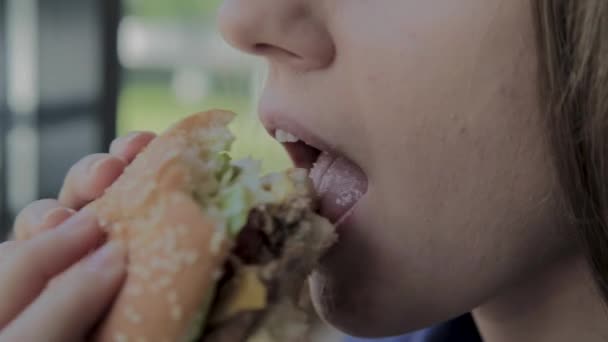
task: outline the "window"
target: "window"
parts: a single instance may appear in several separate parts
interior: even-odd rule
[[[0,84],[4,84],[2,93],[7,97],[2,112],[2,169],[0,182],[3,201],[0,208],[3,218],[3,234],[8,230],[16,212],[28,203],[38,198],[57,196],[57,192],[69,167],[82,156],[103,150],[115,133],[115,113],[118,79],[118,64],[116,54],[116,29],[119,16],[119,0],[61,0],[53,1],[31,0],[3,0],[2,5],[0,35],[5,38],[0,44],[6,72],[1,74]]]

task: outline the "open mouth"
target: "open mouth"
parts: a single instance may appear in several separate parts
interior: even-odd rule
[[[352,212],[356,204],[367,192],[367,177],[358,165],[344,157],[324,149],[318,144],[314,145],[292,133],[281,129],[275,129],[272,133],[275,139],[283,145],[296,167],[308,170],[319,200],[319,213],[326,217],[339,226]]]
[[[280,130],[275,131],[275,139],[283,145],[295,166],[299,168],[310,170],[315,166],[315,164],[322,152],[322,151],[304,142],[292,134],[279,129]]]

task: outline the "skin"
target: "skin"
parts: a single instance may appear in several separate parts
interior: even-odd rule
[[[225,0],[220,12],[220,27],[225,39],[238,49],[265,58],[270,68],[260,106],[263,121],[275,113],[318,135],[323,141],[360,166],[368,177],[369,189],[347,224],[341,228],[341,238],[313,278],[313,292],[318,310],[330,323],[347,332],[363,336],[386,336],[410,331],[473,310],[484,336],[490,341],[509,340],[507,332],[523,328],[517,340],[538,340],[551,330],[564,340],[585,326],[605,320],[580,255],[567,232],[559,205],[562,195],[556,185],[546,131],[539,108],[535,35],[531,4],[525,0],[400,1],[292,0]],[[532,308],[542,319],[515,320],[517,316]],[[579,316],[549,314],[550,310],[574,310]],[[572,292],[577,300],[561,300],[560,294]]]
[[[273,110],[313,132],[361,168],[368,177],[368,193],[358,204],[350,220],[341,228],[340,242],[327,256],[312,281],[317,308],[327,321],[346,332],[363,336],[384,336],[404,333],[472,310],[486,341],[599,341],[608,337],[606,319],[582,256],[570,238],[558,205],[562,196],[554,181],[555,173],[538,104],[536,71],[537,61],[530,4],[527,0],[400,1],[396,0],[226,0],[220,12],[219,24],[225,39],[238,48],[263,57],[269,63],[269,75],[261,103],[262,116]],[[152,136],[144,134],[139,143],[119,141],[108,154],[84,158],[69,172],[58,202],[34,203],[21,214],[22,227],[36,238],[54,225],[36,226],[49,210],[78,209],[99,195]],[[89,167],[102,159],[102,169]]]
[[[0,286],[3,290],[0,294],[0,341],[86,341],[89,333],[111,303],[122,284],[125,275],[126,265],[124,245],[114,242],[104,244],[105,234],[99,226],[93,213],[81,208],[102,194],[105,188],[114,182],[128,164],[155,136],[150,133],[135,132],[127,136],[116,139],[113,143],[109,154],[99,154],[87,156],[73,166],[67,176],[58,199],[47,199],[33,202],[20,212],[14,226],[15,239],[0,244]]]

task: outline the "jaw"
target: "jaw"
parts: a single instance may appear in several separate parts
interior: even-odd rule
[[[606,334],[606,312],[599,294],[595,289],[592,273],[583,255],[575,253],[555,261],[551,266],[518,284],[513,286],[474,310],[473,314],[484,338],[499,341],[525,341],[529,340],[556,341],[604,341]]]

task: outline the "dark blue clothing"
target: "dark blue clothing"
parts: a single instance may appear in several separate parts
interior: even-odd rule
[[[453,320],[425,329],[413,333],[398,337],[379,339],[369,339],[347,338],[345,342],[480,342],[482,341],[471,315],[465,315]]]

